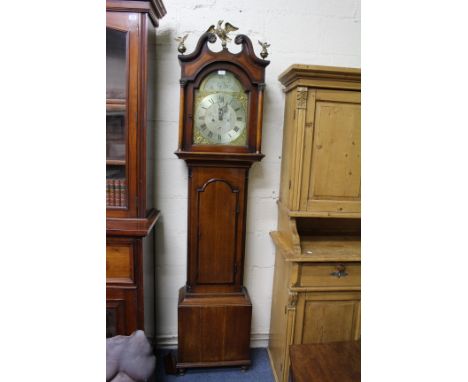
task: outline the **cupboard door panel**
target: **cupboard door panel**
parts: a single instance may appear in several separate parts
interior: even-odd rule
[[[360,195],[360,106],[353,104],[345,104],[325,102],[317,102],[316,111],[316,121],[312,162],[311,182],[309,192],[310,199],[358,199]]]
[[[316,343],[355,340],[359,339],[360,335],[360,293],[342,292],[344,293],[320,293],[322,294],[308,293],[300,296],[300,301],[298,305],[297,335],[295,343]]]
[[[134,331],[138,329],[144,329],[142,320],[137,315],[137,309],[138,305],[137,298],[137,292],[136,288],[121,288],[108,286],[106,292],[107,333],[114,335],[129,335]]]

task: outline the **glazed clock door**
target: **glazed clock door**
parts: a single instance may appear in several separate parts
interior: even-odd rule
[[[139,18],[137,14],[107,12],[106,37],[106,204],[108,216],[117,217],[127,217],[136,215],[136,204],[135,200],[136,190],[136,153],[129,149],[129,142],[135,142],[136,140],[138,76],[139,38],[138,34]]]
[[[189,270],[189,283],[192,292],[218,290],[238,292],[241,287],[243,258],[244,206],[246,174],[247,169],[239,168],[229,168],[197,167],[192,169],[190,189],[191,200],[195,203],[194,207],[190,212],[190,246],[193,256],[190,257]]]

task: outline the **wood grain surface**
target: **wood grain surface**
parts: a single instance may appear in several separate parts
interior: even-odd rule
[[[360,341],[351,341],[347,342],[337,342],[321,344],[292,345],[290,348],[290,353],[292,377],[292,382],[357,382],[361,380],[361,358],[360,354],[361,350]]]

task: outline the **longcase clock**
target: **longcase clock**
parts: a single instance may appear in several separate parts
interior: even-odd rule
[[[252,306],[247,290],[243,285],[243,280],[248,174],[252,164],[262,159],[261,144],[265,68],[270,62],[256,57],[250,39],[244,35],[237,35],[234,42],[242,47],[239,53],[230,53],[226,46],[226,35],[231,25],[226,22],[226,31],[219,27],[201,35],[194,53],[178,56],[181,67],[179,145],[176,155],[186,161],[189,173],[188,196],[188,252],[187,283],[179,290],[178,317],[178,343],[177,368],[182,374],[187,367],[236,366],[248,367],[250,363],[250,338]],[[216,35],[222,39],[223,49],[218,52],[212,51],[207,44],[216,42]]]

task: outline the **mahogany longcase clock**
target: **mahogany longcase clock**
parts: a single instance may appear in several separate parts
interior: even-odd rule
[[[237,35],[234,42],[242,47],[239,53],[231,53],[226,47],[226,33],[230,24],[226,22],[226,30],[221,30],[218,22],[218,29],[202,35],[193,54],[178,56],[181,67],[179,146],[175,154],[186,161],[189,173],[188,208],[188,264],[186,285],[179,290],[178,317],[178,343],[177,370],[183,373],[185,368],[217,366],[240,366],[247,367],[250,363],[250,337],[252,306],[247,290],[243,285],[243,279],[248,173],[251,164],[262,159],[261,142],[265,68],[270,62],[256,56],[249,38],[244,35]],[[214,53],[207,45],[216,41],[217,34],[223,42],[223,50]]]

